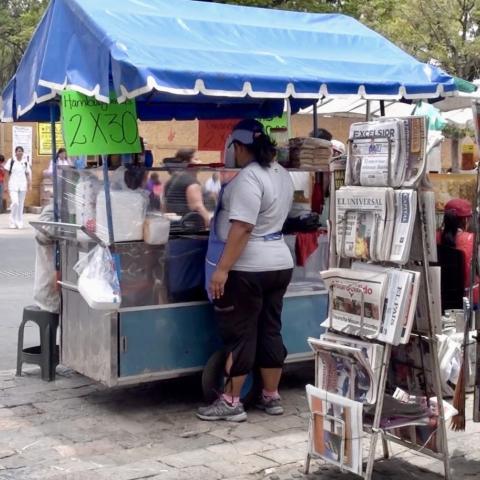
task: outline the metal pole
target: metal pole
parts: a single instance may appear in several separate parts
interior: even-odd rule
[[[58,184],[57,181],[58,177],[57,166],[56,141],[55,109],[55,105],[52,101],[50,104],[50,117],[51,135],[52,157],[52,166],[53,190],[54,212],[54,221],[57,222],[59,221],[58,188]]]
[[[367,122],[370,121],[371,117],[371,107],[370,100],[366,100],[366,120]]]
[[[59,218],[58,179],[57,163],[56,144],[56,139],[55,104],[53,101],[50,105],[50,117],[51,135],[52,157],[52,170],[53,192],[54,221],[55,222],[59,222]],[[57,280],[61,270],[60,255],[60,249],[59,242],[55,241],[55,267],[57,274]]]
[[[109,244],[113,246],[114,242],[114,236],[113,225],[112,212],[110,190],[109,173],[108,168],[107,155],[102,155],[102,164],[104,179],[104,189],[106,204],[106,212],[107,220],[108,234]]]
[[[317,103],[315,102],[313,106],[313,136],[316,137],[317,137],[318,131],[318,126],[317,107]]]
[[[385,117],[385,102],[384,100],[380,100],[380,113],[382,117]]]
[[[287,116],[287,130],[288,138],[290,139],[292,136],[292,124],[291,120],[292,114],[290,99],[289,98],[286,100]]]

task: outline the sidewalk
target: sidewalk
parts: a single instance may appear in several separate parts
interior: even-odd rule
[[[286,412],[284,416],[269,417],[259,411],[249,411],[248,423],[232,424],[221,422],[201,422],[192,413],[201,402],[198,376],[123,389],[107,389],[69,370],[58,368],[57,382],[43,383],[35,367],[31,367],[23,377],[15,377],[12,371],[0,372],[0,480],[132,480],[139,479],[174,480],[264,479],[275,480],[307,479],[311,480],[354,479],[359,477],[342,473],[317,461],[312,462],[312,474],[305,476],[300,473],[306,449],[308,414],[303,386],[311,374],[310,368],[287,375],[282,390]],[[434,460],[393,446],[393,459],[377,463],[374,479],[407,479],[432,480],[441,478],[442,465]],[[452,457],[453,480],[478,478],[480,474],[480,425],[469,422],[467,432],[451,433],[450,450]]]

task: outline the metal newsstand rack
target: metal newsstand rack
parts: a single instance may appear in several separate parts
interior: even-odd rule
[[[437,330],[433,310],[433,300],[429,276],[429,257],[426,228],[427,223],[424,204],[418,194],[417,211],[413,235],[410,260],[405,266],[416,270],[420,269],[422,274],[417,305],[417,312],[422,311],[426,312],[427,328],[422,331],[417,323],[417,315],[411,338],[416,335],[420,337],[420,348],[425,341],[429,345],[428,352],[422,351],[422,356],[429,354],[432,378],[431,388],[425,384],[425,393],[428,398],[437,396],[438,410],[437,425],[432,436],[437,435],[437,443],[440,447],[438,452],[426,446],[407,441],[384,430],[380,426],[389,367],[394,346],[390,344],[385,344],[381,366],[377,398],[373,423],[370,428],[364,428],[364,433],[370,434],[370,445],[368,451],[368,458],[362,476],[365,480],[371,480],[376,459],[377,440],[381,439],[383,450],[383,459],[389,459],[389,452],[388,441],[416,451],[443,462],[446,480],[453,480],[451,474],[447,438],[438,353],[438,342],[436,336]],[[336,255],[335,250],[334,228],[331,229],[330,265],[338,265],[342,262],[346,262],[347,258]],[[307,453],[304,472],[309,473],[311,460],[315,455],[311,448],[310,439]],[[332,175],[331,196],[331,205],[335,206],[335,189],[334,180]],[[423,377],[427,379],[425,361],[418,368],[423,370]],[[335,217],[331,208],[331,225],[335,225]],[[345,429],[343,435],[341,450],[345,449]],[[372,337],[358,337],[365,341],[372,341]],[[341,455],[340,469],[342,469],[344,455]],[[349,396],[353,400],[353,389],[350,389]],[[312,420],[319,413],[312,411]],[[389,160],[388,180],[391,180]],[[389,139],[389,158],[392,150]],[[315,361],[316,371],[319,362]],[[343,239],[346,231],[344,226]],[[318,378],[317,370],[314,375]],[[340,253],[344,252],[343,247]],[[311,440],[311,431],[309,436]]]

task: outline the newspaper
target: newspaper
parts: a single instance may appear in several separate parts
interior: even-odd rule
[[[356,123],[351,125],[349,137],[351,144],[349,155],[347,173],[347,185],[378,186],[387,186],[400,187],[404,178],[406,162],[399,161],[401,149],[405,151],[405,147],[401,148],[401,140],[405,141],[405,135],[401,136],[401,122],[396,119],[389,119],[384,121],[380,121]]]
[[[389,259],[393,229],[394,201],[394,191],[390,188],[380,187],[367,189],[360,187],[345,187],[339,189],[336,195],[336,206],[335,210],[336,220],[336,244],[337,254],[345,257],[383,261]]]
[[[413,233],[415,222],[417,206],[417,192],[413,190],[395,190],[395,218],[390,258],[391,262],[403,265],[409,260]]]
[[[322,277],[329,292],[329,317],[322,325],[344,333],[362,336],[370,336],[375,338],[379,335],[383,319],[387,281],[387,273],[379,272],[362,272],[349,269],[335,268],[320,272]]]
[[[421,207],[424,213],[424,225],[422,226],[425,230],[427,247],[428,260],[435,263],[438,261],[436,235],[436,220],[435,197],[435,193],[432,191],[422,191],[419,195],[419,200],[421,203]]]
[[[358,338],[346,336],[329,331],[321,335],[320,339],[327,342],[347,346],[361,350],[363,355],[370,366],[371,371],[372,370],[375,383],[374,387],[377,388],[380,377],[381,370],[383,359],[384,347],[382,344],[371,341],[365,341]]]
[[[330,392],[339,394],[363,403],[375,403],[377,399],[378,383],[378,379],[376,378],[366,354],[361,348],[349,346],[317,339],[309,338],[308,342],[315,354],[317,369],[316,386]]]
[[[408,404],[415,404],[428,409],[427,421],[423,425],[419,422],[416,423],[412,422],[413,426],[405,426],[394,428],[388,432],[419,447],[428,449],[435,452],[442,452],[443,447],[442,442],[442,436],[438,434],[438,420],[439,416],[438,401],[438,397],[432,397],[428,398],[424,396],[416,396],[412,395],[397,387],[392,397]],[[444,420],[446,422],[459,413],[450,403],[442,400],[444,411]]]
[[[357,262],[352,263],[352,269],[358,271],[383,273],[387,275],[386,298],[386,305],[379,335],[377,336],[377,340],[396,345],[403,343],[408,343],[414,320],[420,281],[420,273],[409,270],[402,270]]]
[[[408,125],[408,130],[407,149],[408,153],[407,158],[407,165],[405,179],[403,183],[403,187],[415,187],[420,183],[426,171],[426,152],[428,136],[427,133],[427,121],[425,116],[411,116],[403,119]]]
[[[419,184],[426,170],[427,127],[425,118],[420,116],[411,116],[400,118],[384,118],[369,122],[354,123],[350,128],[349,138],[351,145],[348,158],[346,182],[347,185],[407,187],[413,187]]]
[[[362,450],[363,425],[362,412],[362,403],[323,390],[307,384],[306,390],[309,407],[312,414],[309,430],[309,453],[320,458],[331,464],[341,467],[358,475],[362,474],[363,455]]]

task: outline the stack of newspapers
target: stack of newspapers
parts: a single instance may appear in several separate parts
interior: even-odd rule
[[[409,117],[405,118],[386,118],[371,122],[356,123],[351,125],[349,137],[350,148],[348,154],[347,184],[351,185],[372,187],[376,186],[407,187],[415,187],[421,179],[425,171],[426,166],[425,157],[427,141],[427,134],[426,121],[424,117]]]
[[[409,189],[395,190],[389,187],[373,187],[369,188],[348,186],[339,189],[336,193],[336,248],[338,256],[375,261],[389,261],[394,263],[403,264],[408,261],[417,208],[417,191]]]
[[[413,324],[417,304],[417,300],[420,281],[420,272],[403,269],[390,268],[372,264],[357,262],[353,262],[351,269],[337,268],[322,271],[321,275],[330,294],[329,317],[323,322],[322,326],[344,333],[352,335],[357,335],[396,345],[408,343]]]

